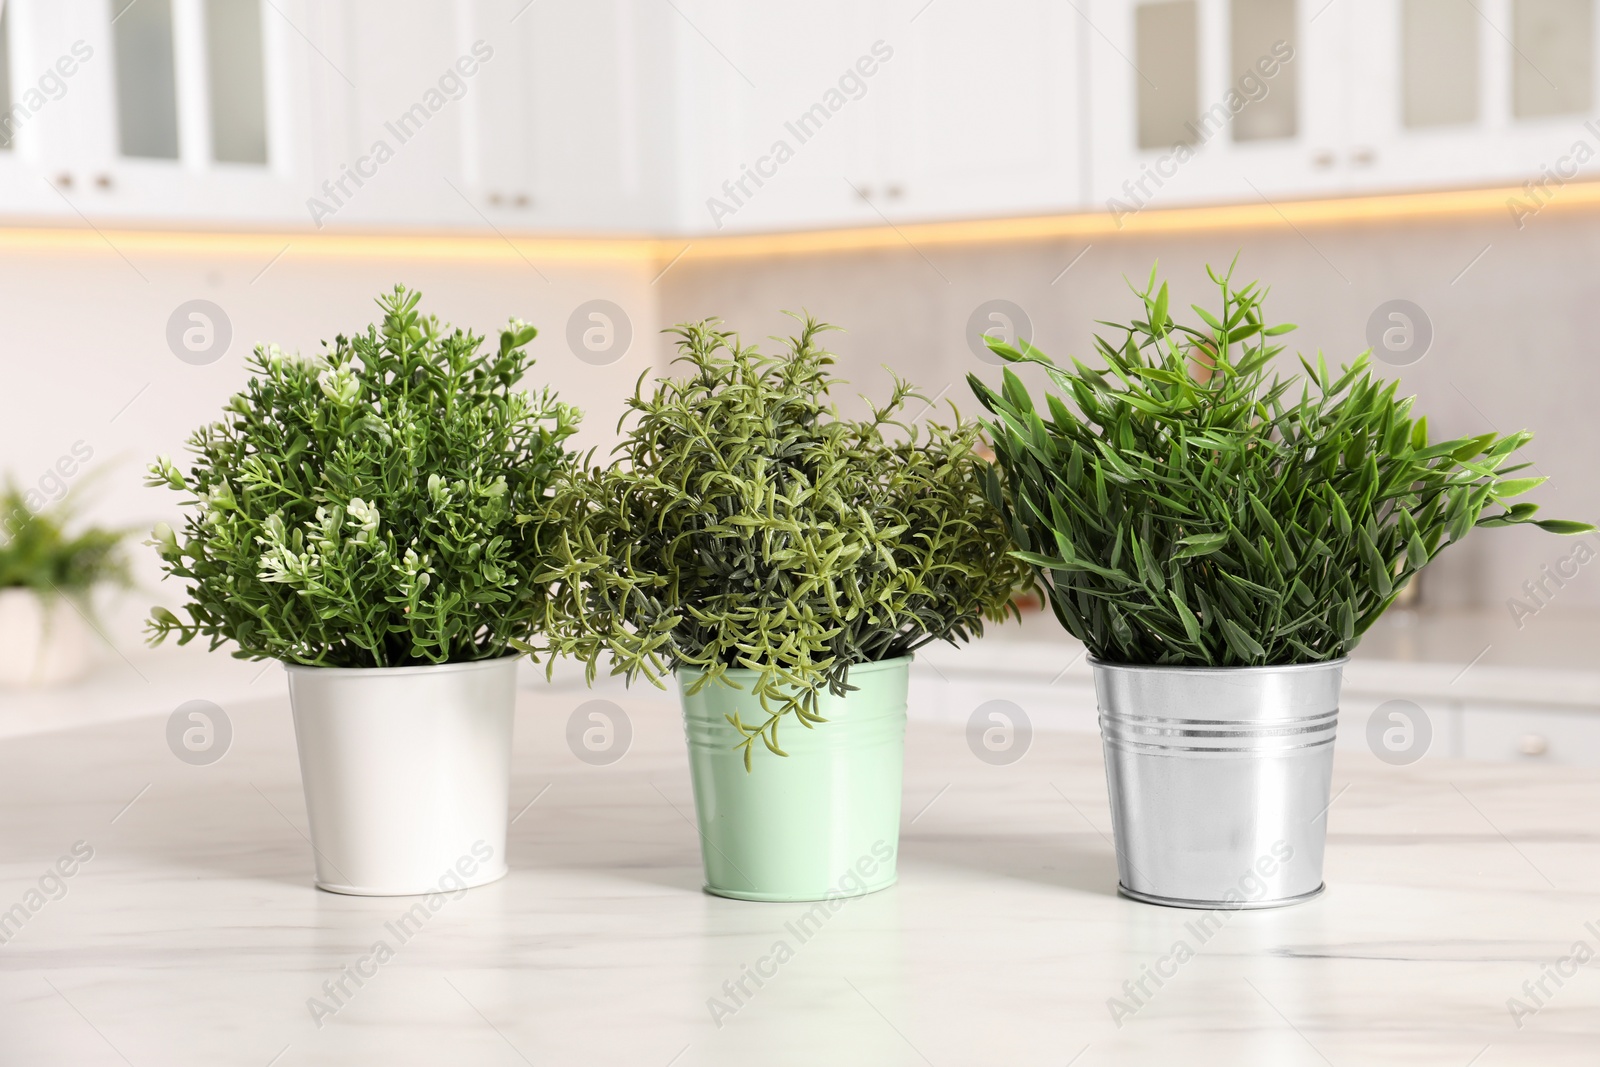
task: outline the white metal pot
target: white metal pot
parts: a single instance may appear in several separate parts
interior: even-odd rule
[[[490,660],[400,668],[322,668],[286,665],[316,870],[315,885],[327,891],[360,895],[412,895],[469,888],[504,877],[517,656]]]
[[[87,672],[91,657],[90,631],[78,611],[61,597],[43,597],[32,589],[8,588],[0,591],[0,685],[16,687],[53,685],[73,680]]]

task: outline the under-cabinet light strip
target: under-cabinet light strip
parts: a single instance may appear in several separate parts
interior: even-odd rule
[[[682,255],[686,260],[810,255],[936,245],[995,244],[1062,238],[1107,238],[1179,233],[1500,215],[1508,229],[1537,211],[1591,207],[1600,203],[1600,181],[1572,183],[1538,197],[1523,188],[1455,190],[1329,199],[1149,209],[1116,217],[1107,211],[1032,217],[903,223],[897,225],[765,233],[671,237],[550,236],[449,233],[208,232],[179,230],[55,228],[0,225],[0,251],[118,251],[126,254],[275,256],[289,247],[295,255],[337,259],[388,258],[465,261],[623,261],[668,262]]]

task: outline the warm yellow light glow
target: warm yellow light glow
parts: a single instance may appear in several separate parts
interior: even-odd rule
[[[673,261],[828,254],[876,249],[971,244],[994,244],[1047,239],[1136,237],[1156,234],[1424,220],[1445,217],[1502,215],[1510,225],[1509,201],[1515,198],[1532,208],[1533,202],[1521,188],[1492,188],[1312,200],[1149,209],[1117,219],[1103,211],[1033,217],[925,222],[880,226],[771,233],[670,237],[542,236],[463,233],[423,234],[394,233],[216,232],[169,230],[0,227],[0,252],[120,252],[126,255],[222,256],[354,259],[368,258],[541,264],[562,261],[633,263],[655,268]],[[1586,208],[1600,204],[1600,181],[1562,186],[1543,210]]]
[[[0,251],[118,251],[126,255],[233,256],[272,258],[282,253],[292,258],[388,259],[520,262],[524,258],[534,264],[554,260],[637,261],[653,258],[659,242],[652,239],[571,237],[502,237],[492,234],[352,234],[232,232],[12,227],[0,229]]]
[[[821,254],[857,250],[1011,242],[1043,239],[1136,237],[1155,234],[1394,221],[1416,221],[1442,217],[1500,216],[1511,224],[1507,201],[1516,196],[1528,207],[1536,206],[1521,188],[1493,188],[1267,203],[1212,205],[1170,209],[1149,209],[1117,219],[1107,211],[1041,217],[909,223],[883,227],[726,236],[668,241],[665,256],[676,255],[687,242],[694,245],[686,258]],[[1543,210],[1600,205],[1600,182],[1583,182],[1563,186]]]

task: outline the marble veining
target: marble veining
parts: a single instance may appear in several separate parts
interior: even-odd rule
[[[1098,742],[1083,734],[1038,732],[1020,762],[992,767],[971,755],[960,725],[913,720],[908,742],[899,885],[846,904],[802,940],[794,925],[806,906],[743,903],[703,895],[681,725],[671,698],[644,690],[616,697],[633,721],[632,749],[610,766],[584,765],[565,747],[566,718],[589,694],[539,686],[520,692],[508,878],[449,900],[402,938],[395,925],[415,900],[340,897],[314,890],[291,724],[277,675],[226,705],[235,732],[231,751],[209,767],[182,763],[167,750],[162,716],[88,722],[0,741],[0,911],[22,902],[27,918],[0,943],[0,1067],[45,1065],[580,1064],[1107,1065],[1595,1064],[1600,978],[1578,947],[1600,948],[1600,776],[1567,768],[1473,765],[1433,759],[1407,768],[1387,767],[1360,750],[1338,752],[1324,897],[1290,910],[1236,914],[1196,936],[1193,914],[1119,899]],[[93,853],[67,876],[48,877],[79,842]]]

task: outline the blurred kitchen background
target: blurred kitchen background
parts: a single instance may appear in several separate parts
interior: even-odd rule
[[[803,5],[695,0],[0,0],[0,466],[42,505],[66,498],[91,521],[143,529],[176,515],[173,495],[140,487],[145,462],[172,452],[242,384],[247,352],[263,341],[305,350],[372,321],[374,294],[400,281],[424,291],[424,309],[482,333],[517,315],[539,325],[537,375],[588,412],[584,443],[607,446],[634,378],[669,365],[662,326],[715,314],[752,339],[787,330],[782,311],[805,309],[847,330],[832,337],[845,379],[879,395],[891,368],[972,413],[965,375],[998,376],[980,336],[1021,334],[1057,357],[1089,354],[1095,321],[1132,315],[1129,289],[1158,259],[1179,306],[1212,300],[1204,269],[1239,257],[1238,276],[1265,280],[1292,349],[1345,362],[1369,346],[1442,436],[1528,428],[1547,515],[1600,519],[1594,311],[1600,300],[1600,135],[1595,0],[831,0]],[[1414,600],[1368,637],[1349,672],[1344,743],[1362,746],[1369,712],[1392,699],[1423,709],[1434,754],[1600,765],[1600,586],[1596,539],[1486,530],[1428,570]],[[175,603],[146,548],[133,547],[135,590],[102,603],[93,671],[63,688],[0,691],[0,734],[83,717],[164,711],[202,688],[214,699],[245,698],[282,679],[220,656],[142,648],[141,619],[152,602]],[[964,651],[926,655],[915,713],[963,720],[1001,685],[1038,727],[1095,728],[1082,652],[1037,613]]]

